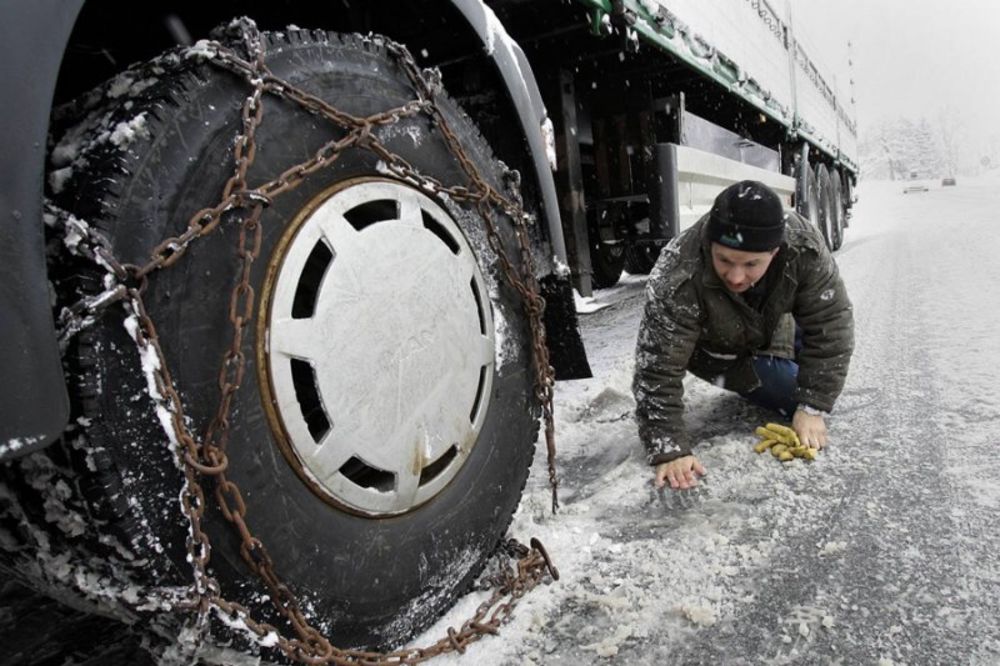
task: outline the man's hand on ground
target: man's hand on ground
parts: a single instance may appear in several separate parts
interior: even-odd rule
[[[822,415],[813,415],[801,410],[797,410],[793,417],[792,426],[798,436],[801,443],[806,446],[814,448],[821,449],[827,444],[827,430],[824,419]]]
[[[695,487],[698,482],[697,477],[706,475],[706,470],[694,455],[689,455],[655,466],[655,485],[659,490],[668,482],[672,489],[687,489]]]

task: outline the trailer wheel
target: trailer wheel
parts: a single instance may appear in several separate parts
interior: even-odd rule
[[[626,245],[625,254],[625,260],[624,267],[627,272],[634,275],[646,275],[650,273],[658,258],[661,248],[656,245],[645,243],[641,244],[635,243],[630,243]]]
[[[619,242],[609,242],[599,241],[592,246],[591,251],[593,274],[593,287],[598,288],[610,288],[618,283],[625,265],[626,257],[625,243]]]
[[[812,169],[805,167],[804,172],[798,177],[799,187],[796,208],[797,212],[819,229],[822,229],[822,225],[819,192],[816,174]]]
[[[855,182],[851,177],[845,174],[844,179],[843,192],[844,190],[844,228],[846,229],[851,226],[851,210],[854,205],[854,188]]]
[[[241,487],[249,525],[273,558],[277,572],[295,593],[308,617],[343,646],[396,646],[426,627],[468,589],[504,535],[527,478],[537,431],[529,328],[518,294],[506,283],[480,215],[412,183],[391,178],[371,152],[354,148],[264,209],[262,250],[250,276],[258,306],[242,345],[249,365],[230,412],[228,476]],[[232,171],[232,148],[248,86],[228,72],[183,58],[157,62],[152,82],[127,99],[109,100],[111,127],[141,118],[129,140],[113,145],[101,138],[102,125],[79,143],[85,170],[75,171],[60,194],[59,203],[106,234],[122,262],[142,263],[156,243],[183,230],[194,211],[217,202]],[[76,398],[87,427],[78,447],[93,454],[75,470],[75,486],[93,485],[128,501],[87,526],[76,542],[108,540],[117,528],[139,566],[140,584],[153,587],[190,581],[185,540],[188,531],[178,503],[181,482],[123,313],[116,308],[78,340],[71,372],[83,378]],[[218,368],[233,337],[228,308],[238,267],[238,224],[225,224],[195,243],[176,265],[151,275],[144,297],[194,433],[200,434],[218,408]],[[268,66],[274,74],[358,118],[392,108],[417,98],[404,71],[376,39],[293,30],[265,36]],[[283,99],[266,97],[249,183],[263,183],[304,160],[344,132]],[[446,184],[466,184],[464,173],[429,117],[422,113],[374,130],[377,137],[421,173]],[[204,523],[212,542],[211,565],[225,595],[275,622],[265,590],[239,557],[241,541],[210,499]],[[502,192],[503,174],[486,143],[458,107],[441,92],[435,99],[481,175]],[[509,257],[519,256],[510,220],[498,215],[496,224]]]
[[[836,245],[836,231],[835,227],[837,223],[834,208],[833,192],[830,174],[825,164],[819,164],[816,169],[816,180],[818,188],[819,204],[819,225],[828,248],[833,251]]]
[[[842,194],[841,176],[837,169],[832,169],[830,173],[832,209],[834,217],[833,231],[834,245],[833,250],[839,250],[843,243],[844,235],[845,209]]]

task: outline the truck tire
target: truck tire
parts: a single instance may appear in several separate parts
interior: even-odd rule
[[[591,251],[593,275],[593,288],[609,288],[615,286],[620,279],[626,259],[625,243],[599,241],[592,245]]]
[[[822,224],[820,208],[819,189],[815,172],[806,166],[804,174],[803,172],[798,179],[800,183],[799,195],[796,202],[796,211],[819,229],[822,229]]]
[[[265,546],[310,620],[342,647],[379,648],[401,644],[430,624],[471,586],[504,535],[526,482],[537,432],[530,331],[518,294],[505,281],[482,218],[475,210],[388,175],[374,153],[352,148],[264,208],[262,249],[249,280],[259,299],[242,347],[249,364],[230,413],[229,476],[243,490],[249,527]],[[111,120],[102,127],[132,127],[128,142],[111,145],[100,127],[76,142],[82,150],[58,197],[59,204],[108,236],[120,261],[143,264],[158,241],[181,232],[194,211],[216,204],[233,167],[233,139],[241,129],[240,109],[250,87],[229,72],[182,57],[162,60],[134,75],[130,96],[107,101]],[[78,540],[83,550],[116,531],[137,564],[141,584],[152,587],[190,582],[185,546],[188,527],[178,502],[182,479],[168,446],[121,309],[115,308],[76,340],[69,370],[81,383],[75,399],[84,428],[76,444],[89,462],[73,466],[71,486],[97,489],[86,505],[107,507]],[[144,297],[194,434],[200,435],[217,410],[219,366],[233,336],[228,311],[239,264],[236,251],[240,225],[223,223],[211,234],[196,241],[177,264],[152,274]],[[293,30],[264,35],[268,67],[279,77],[359,118],[415,100],[409,78],[378,39]],[[271,180],[345,132],[283,99],[265,97],[255,160],[247,178],[251,186]],[[373,130],[376,137],[420,172],[448,186],[467,181],[430,116],[422,113]],[[211,566],[225,596],[276,622],[266,591],[238,555],[241,541],[210,498],[204,521],[212,544]],[[467,153],[487,181],[503,192],[502,169],[471,121],[441,92],[435,99]],[[509,257],[520,256],[510,220],[498,214],[496,224]]]
[[[624,267],[627,272],[634,275],[648,275],[655,264],[660,252],[660,247],[656,245],[645,243],[646,244],[628,243],[625,249],[625,260]]]
[[[830,171],[832,208],[834,219],[833,229],[834,233],[834,250],[839,250],[843,243],[844,235],[844,225],[846,213],[842,193],[841,177],[839,171],[835,168]]]
[[[843,195],[842,202],[842,209],[844,212],[842,219],[842,228],[847,229],[850,225],[850,220],[851,216],[850,211],[854,201],[854,197],[851,178],[845,174],[842,180],[841,190]]]
[[[836,249],[836,228],[837,221],[834,206],[832,183],[828,169],[825,164],[819,164],[816,169],[816,181],[818,186],[819,204],[819,225],[828,248],[831,252]]]

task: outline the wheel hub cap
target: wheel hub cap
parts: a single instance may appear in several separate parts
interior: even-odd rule
[[[287,229],[273,261],[265,291],[269,297],[264,339],[272,417],[283,452],[306,483],[323,498],[357,513],[373,516],[393,515],[409,511],[434,497],[452,480],[472,451],[485,416],[495,363],[494,332],[487,290],[472,249],[452,217],[432,199],[408,185],[385,179],[352,180],[320,195]]]

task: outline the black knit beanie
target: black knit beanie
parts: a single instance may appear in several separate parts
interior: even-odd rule
[[[747,180],[736,183],[723,190],[715,199],[707,225],[707,233],[710,240],[734,249],[751,252],[763,252],[779,247],[784,239],[785,223],[783,206],[779,197],[768,187],[760,182]]]

